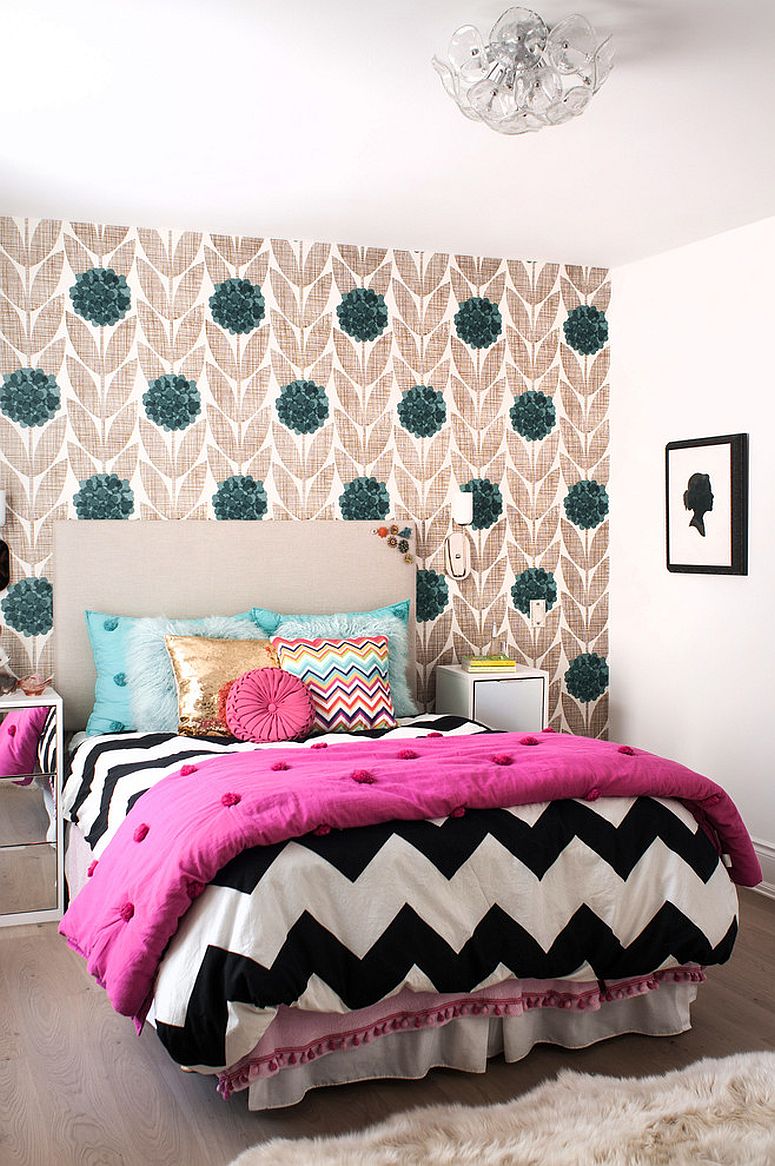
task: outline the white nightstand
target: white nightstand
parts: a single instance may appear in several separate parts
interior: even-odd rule
[[[49,751],[51,757],[50,772],[35,771],[32,782],[22,787],[16,783],[26,775],[0,775],[0,926],[5,926],[56,920],[62,916],[64,897],[63,858],[63,832],[61,806],[63,747],[62,698],[50,687],[41,696],[27,696],[20,690],[0,697],[0,722],[12,711],[43,706],[55,709],[54,749]]]
[[[547,723],[549,678],[547,672],[520,666],[504,675],[502,671],[469,673],[461,664],[437,666],[435,712],[458,715],[495,729],[534,732],[542,730]]]

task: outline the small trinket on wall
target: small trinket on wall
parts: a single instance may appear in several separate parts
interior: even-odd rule
[[[374,529],[372,533],[385,540],[388,546],[402,554],[406,563],[410,564],[414,562],[414,556],[411,552],[410,540],[413,533],[411,527],[402,527],[394,523],[388,526],[381,526]]]

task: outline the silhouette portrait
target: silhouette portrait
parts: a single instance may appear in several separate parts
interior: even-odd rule
[[[689,525],[697,530],[702,537],[706,536],[704,516],[713,509],[714,498],[709,475],[705,473],[693,473],[688,481],[687,488],[683,495],[683,501],[685,509],[694,513]]]

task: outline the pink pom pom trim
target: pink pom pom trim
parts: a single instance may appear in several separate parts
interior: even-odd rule
[[[270,769],[277,772],[290,770],[290,765],[284,761],[280,760],[274,762],[270,765]]]
[[[323,823],[316,827],[313,833],[318,836],[325,836],[331,832],[331,826],[327,824]]]
[[[443,736],[442,732],[436,731],[432,731],[425,735],[429,738],[438,738]]]
[[[149,833],[149,825],[145,823],[141,823],[135,830],[133,836],[134,841],[138,843],[143,841]]]
[[[465,815],[466,811],[466,807],[462,806],[458,806],[452,810],[449,816],[455,818],[459,818]]]
[[[181,776],[187,776],[197,771],[197,765],[186,764],[181,767],[180,772]]]
[[[618,747],[618,752],[625,755],[631,756],[635,755],[635,750],[631,747],[627,745],[622,745]]]
[[[539,739],[531,735],[524,737],[520,740],[520,744],[526,746],[533,746],[539,744]]]
[[[443,1026],[461,1017],[472,1016],[518,1017],[528,1010],[548,1008],[583,1011],[599,1009],[605,1005],[631,996],[641,996],[658,989],[662,982],[700,982],[706,978],[703,970],[697,967],[672,969],[637,978],[608,988],[602,985],[580,993],[568,993],[551,990],[535,992],[521,991],[509,999],[461,998],[440,1008],[426,1009],[389,1015],[378,1021],[343,1032],[332,1033],[303,1047],[274,1048],[258,1056],[249,1055],[233,1069],[219,1076],[218,1092],[227,1099],[235,1089],[245,1088],[256,1079],[273,1075],[284,1067],[304,1063],[343,1049],[353,1048],[407,1028],[419,1029]]]
[[[96,869],[98,864],[98,860],[94,859],[89,865],[87,869],[87,877],[90,878],[92,877]]]
[[[119,915],[125,922],[129,922],[134,915],[135,911],[134,905],[131,902],[127,901],[121,907],[119,911]]]
[[[328,747],[327,742],[315,742],[309,747],[312,749],[324,749]]]
[[[221,800],[222,806],[229,807],[235,806],[241,802],[241,795],[233,792],[227,792],[222,795]]]
[[[514,760],[513,756],[508,754],[496,754],[491,757],[491,761],[495,764],[501,766],[510,766]]]
[[[411,749],[403,749],[397,754],[398,758],[403,760],[410,759],[414,759],[419,756],[417,752]]]

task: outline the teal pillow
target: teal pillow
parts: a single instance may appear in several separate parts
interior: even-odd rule
[[[258,638],[255,624],[248,612],[233,616],[170,620],[165,617],[138,617],[120,616],[86,610],[85,616],[96,672],[95,703],[86,725],[86,735],[92,735],[136,729],[144,731],[164,730],[175,731],[177,724],[177,695],[172,667],[164,643],[164,634],[214,635],[220,638]],[[163,682],[162,700],[155,684],[160,676]],[[148,643],[153,644],[149,656],[143,655],[142,649]]]
[[[333,636],[340,638],[379,634],[387,635],[389,646],[389,678],[395,713],[397,717],[414,716],[418,710],[412,695],[407,674],[410,660],[408,635],[409,599],[384,607],[364,612],[324,614],[284,614],[258,607],[250,609],[250,617],[267,638],[277,635],[284,638],[311,638]]]
[[[85,611],[85,616],[96,672],[95,703],[86,725],[87,736],[133,728],[129,691],[126,673],[126,658],[127,638],[133,619],[93,611]]]

